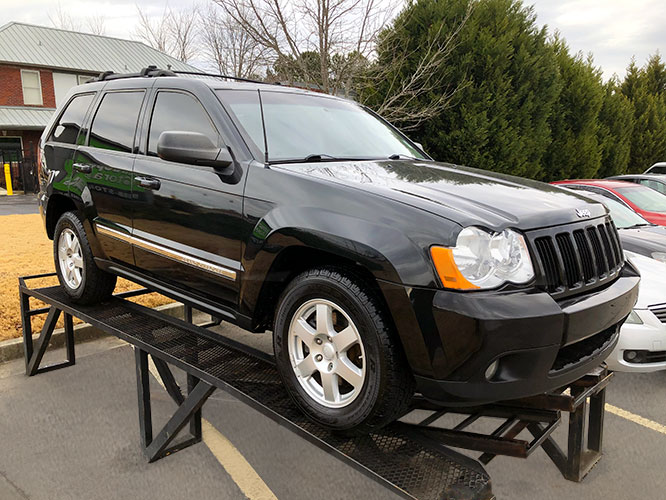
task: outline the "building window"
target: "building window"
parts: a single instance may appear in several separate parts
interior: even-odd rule
[[[29,105],[43,105],[41,84],[39,71],[25,70],[21,70],[22,83],[24,104]]]

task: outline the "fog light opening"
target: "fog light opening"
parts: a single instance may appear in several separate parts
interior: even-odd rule
[[[498,370],[499,366],[499,360],[496,360],[490,364],[487,368],[485,372],[485,376],[486,380],[491,380],[496,374]]]
[[[638,354],[634,351],[625,351],[625,359],[628,361],[632,361],[636,359],[637,355]]]

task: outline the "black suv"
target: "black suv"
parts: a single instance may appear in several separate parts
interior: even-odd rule
[[[624,258],[616,230],[604,206],[557,187],[518,178],[433,161],[415,143],[370,110],[344,99],[277,85],[178,76],[165,71],[147,71],[141,76],[109,75],[73,89],[44,132],[40,145],[41,210],[49,237],[54,241],[55,263],[60,282],[73,301],[86,304],[102,301],[111,294],[119,275],[255,332],[273,331],[275,358],[285,385],[301,409],[317,422],[334,429],[363,432],[387,423],[403,414],[416,390],[429,400],[449,405],[473,405],[543,393],[573,381],[601,363],[617,343],[619,327],[636,303],[639,276]]]

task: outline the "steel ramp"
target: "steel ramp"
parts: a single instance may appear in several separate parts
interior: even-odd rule
[[[40,372],[39,363],[48,343],[48,338],[43,338],[35,350],[32,346],[30,316],[51,311],[50,316],[57,317],[60,310],[66,317],[76,317],[135,346],[136,354],[142,446],[150,461],[199,441],[201,437],[201,407],[215,388],[224,390],[336,457],[404,497],[425,500],[484,500],[493,498],[490,478],[479,462],[413,433],[408,424],[397,422],[366,436],[346,437],[322,428],[305,418],[292,402],[281,382],[271,356],[216,334],[208,330],[119,298],[115,296],[101,305],[83,306],[72,304],[59,286],[31,289],[24,284],[28,277],[20,279],[20,287],[26,349],[26,362],[30,376]],[[179,405],[178,410],[153,441],[147,367],[147,355],[165,363],[156,363],[163,378],[167,378],[169,393]],[[188,395],[183,397],[166,364],[182,369],[188,374]],[[174,435],[188,423],[192,437],[174,448],[167,448]],[[47,303],[50,308],[30,309],[29,296]],[[73,353],[70,361],[54,367],[68,366],[74,362]]]

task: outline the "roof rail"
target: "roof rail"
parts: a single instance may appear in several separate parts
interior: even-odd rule
[[[220,78],[237,81],[251,83],[263,84],[270,85],[280,85],[280,82],[273,83],[265,82],[251,79],[220,74],[209,73],[205,72],[179,71],[173,71],[177,74],[196,76],[206,76]]]
[[[111,80],[128,78],[145,77],[177,76],[175,72],[158,68],[154,65],[150,65],[137,73],[115,73],[112,71],[107,71],[102,73],[96,78],[88,81],[91,82],[106,81]]]

